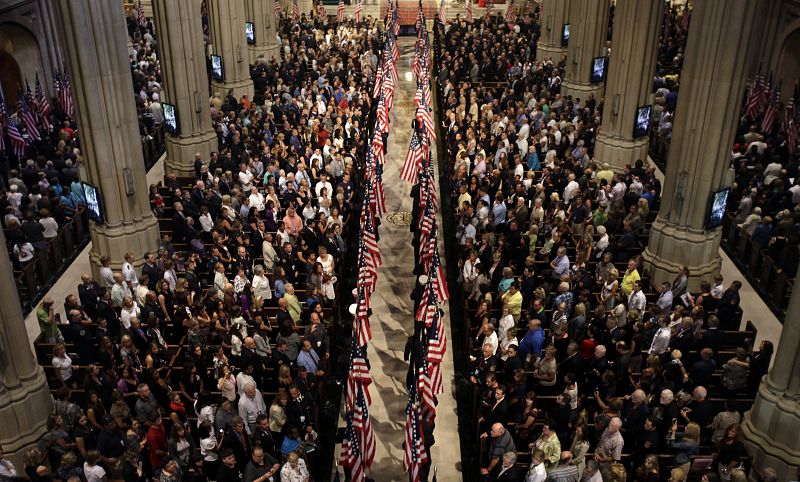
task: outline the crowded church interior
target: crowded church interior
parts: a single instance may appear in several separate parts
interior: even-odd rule
[[[794,290],[800,257],[800,0],[0,0],[0,481],[67,482],[368,482],[787,482],[800,480],[800,290]]]

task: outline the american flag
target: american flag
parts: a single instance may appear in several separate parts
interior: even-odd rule
[[[0,151],[5,151],[5,133],[8,120],[8,115],[7,113],[5,100],[1,84],[0,87]]]
[[[764,107],[766,107],[771,99],[772,95],[772,89],[773,75],[771,71],[769,75],[766,82],[763,86],[761,93],[759,107],[759,114],[763,111]]]
[[[779,83],[773,93],[771,102],[768,105],[762,120],[761,131],[768,135],[772,132],[775,123],[777,119],[780,108],[780,92],[781,88]]]
[[[506,21],[511,27],[516,22],[517,16],[515,5],[513,0],[511,0],[508,5],[506,16]]]
[[[384,76],[382,63],[379,62],[376,72],[375,83],[373,87],[373,98],[377,98],[380,94],[383,84],[383,76]]]
[[[319,0],[317,10],[319,19],[324,21],[327,20],[327,17],[324,5],[324,2],[321,0]]]
[[[430,274],[428,275],[435,291],[439,302],[443,302],[449,300],[449,295],[446,278],[437,247],[436,248],[433,257],[433,265]]]
[[[754,79],[749,91],[746,110],[746,115],[752,119],[755,119],[758,115],[761,102],[761,98],[764,88],[764,80],[761,71],[761,65]]]
[[[362,0],[358,0],[356,5],[355,12],[355,19],[356,23],[357,23],[361,22],[362,12],[363,14],[363,9]]]
[[[525,14],[530,15],[533,11],[533,5],[531,0],[527,0],[526,2],[525,9]]]
[[[274,0],[274,8],[275,18],[276,24],[280,22],[280,18],[282,10],[280,0]]]
[[[360,441],[360,445],[363,449],[361,458],[365,468],[369,469],[373,462],[376,450],[376,441],[374,432],[369,415],[368,405],[364,393],[364,387],[359,383],[357,386],[357,393],[356,402],[353,408],[353,423],[355,428],[359,431]]]
[[[138,1],[137,10],[137,18],[138,24],[142,27],[144,27],[146,23],[145,14],[144,16],[144,11],[141,0]]]
[[[366,480],[365,469],[362,462],[361,449],[359,442],[359,437],[353,424],[353,412],[348,412],[345,417],[346,421],[345,431],[341,449],[339,463],[343,466],[351,469],[351,480],[354,482],[363,482]]]
[[[73,118],[74,114],[74,109],[71,90],[71,85],[68,73],[65,68],[60,77],[59,83],[60,85],[58,90],[59,100],[62,110],[69,119]]]
[[[687,2],[686,6],[685,6],[681,20],[681,27],[684,32],[687,32],[689,27],[691,11],[688,2]]]
[[[466,0],[466,20],[469,24],[473,22],[473,9],[472,0]]]
[[[394,7],[392,11],[392,19],[394,36],[397,37],[400,31],[399,16],[399,0],[396,0]]]
[[[41,136],[38,129],[36,121],[36,115],[30,109],[27,102],[21,92],[18,97],[18,110],[17,114],[22,122],[29,137],[34,140],[41,140]]]
[[[672,16],[671,15],[672,12],[670,2],[665,2],[664,6],[664,10],[662,23],[663,23],[662,39],[666,39],[669,37],[671,21]]]
[[[344,22],[345,14],[345,7],[344,2],[343,0],[339,0],[337,8],[337,19],[339,23],[343,23]]]
[[[300,18],[299,0],[293,0],[292,15],[293,20],[295,23],[299,22]]]
[[[421,482],[421,467],[428,462],[428,455],[424,443],[424,435],[421,426],[419,406],[417,400],[417,393],[413,377],[409,377],[408,387],[409,397],[406,409],[406,422],[405,433],[403,466],[405,472],[409,473],[409,479],[413,482]]]
[[[41,127],[46,131],[48,131],[52,128],[49,120],[50,108],[49,101],[44,93],[37,72],[35,79],[35,100],[37,107]]]
[[[796,113],[795,99],[798,98],[798,89],[800,86],[796,81],[792,96],[787,103],[784,112],[783,129],[787,144],[787,147],[791,153],[795,152],[797,145],[797,140],[798,134],[795,121]]]
[[[443,24],[447,24],[447,16],[445,7],[444,2],[444,0],[440,0],[440,4],[438,14],[439,21]]]
[[[416,112],[415,117],[421,124],[425,131],[425,134],[432,140],[436,140],[435,126],[434,125],[432,115],[428,103],[423,83],[418,83],[417,92],[415,96],[415,100],[419,99]]]
[[[385,203],[385,196],[382,178],[383,170],[384,168],[382,163],[377,165],[376,169],[375,180],[375,193],[376,203],[375,208],[378,215],[387,213],[387,209]]]
[[[9,117],[6,122],[8,135],[10,139],[13,152],[18,158],[25,156],[26,149],[28,144],[20,131],[16,120]]]
[[[400,176],[403,180],[409,183],[415,183],[427,153],[423,151],[423,144],[415,128],[412,132],[410,144]]]

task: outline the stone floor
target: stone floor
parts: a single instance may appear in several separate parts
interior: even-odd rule
[[[377,440],[377,452],[370,477],[382,481],[404,480],[402,469],[406,395],[405,380],[407,363],[402,360],[404,344],[413,327],[409,294],[413,286],[411,236],[407,226],[394,225],[389,219],[391,214],[411,210],[410,186],[398,178],[408,145],[413,108],[414,83],[410,69],[415,38],[403,37],[400,41],[401,56],[398,67],[400,80],[395,97],[395,106],[391,114],[392,131],[390,135],[384,177],[388,213],[381,227],[380,244],[385,264],[380,269],[377,289],[373,299],[374,314],[372,318],[373,340],[368,349],[374,381],[373,390],[373,404],[370,409]],[[460,454],[454,394],[452,349],[449,345],[443,368],[445,393],[439,397],[438,416],[432,458],[437,467],[439,480],[448,481],[460,480]],[[765,339],[778,343],[782,326],[725,254],[721,252],[723,274],[726,284],[735,279],[742,279],[741,302],[745,320],[751,320],[759,330],[757,342]],[[80,274],[89,271],[88,246],[48,293],[56,302],[56,311],[65,320],[62,301],[67,294],[76,292]],[[163,159],[147,174],[148,185],[163,179]],[[25,320],[31,344],[39,332],[34,313]],[[448,323],[448,342],[451,337]]]

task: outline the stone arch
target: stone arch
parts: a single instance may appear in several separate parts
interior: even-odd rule
[[[776,78],[783,81],[782,92],[782,96],[784,100],[788,99],[791,95],[795,80],[800,80],[800,39],[800,18],[790,23],[784,31],[783,35],[778,44],[778,57],[775,63],[776,73]]]
[[[9,103],[16,102],[17,93],[20,88],[24,88],[26,78],[33,89],[33,84],[36,74],[39,73],[40,80],[44,82],[47,77],[43,75],[43,66],[39,42],[34,34],[26,28],[16,23],[10,22],[0,23],[0,80],[6,98]]]

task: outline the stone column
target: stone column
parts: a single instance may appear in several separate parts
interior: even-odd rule
[[[0,293],[0,442],[6,455],[14,462],[19,474],[23,474],[22,456],[27,449],[36,445],[37,441],[46,433],[46,417],[52,413],[52,401],[46,379],[31,350],[13,275],[13,269],[6,246],[5,234],[0,231],[0,283],[3,287]]]
[[[217,137],[212,127],[207,93],[208,83],[208,74],[204,52],[200,4],[195,0],[154,0],[153,4],[163,79],[163,96],[161,100],[176,106],[180,135],[166,135],[166,155],[164,167],[166,173],[175,173],[181,176],[194,176],[193,166],[196,152],[201,154],[203,161],[208,162],[211,152],[217,150]]]
[[[57,0],[56,7],[64,40],[63,45],[72,82],[72,91],[88,183],[98,186],[105,216],[105,224],[90,223],[92,245],[90,257],[96,276],[99,272],[100,256],[110,256],[113,269],[120,270],[126,251],[136,254],[136,264],[141,266],[143,253],[157,249],[159,242],[159,228],[149,204],[145,171],[126,46],[126,26],[124,12],[117,3],[103,0]]]
[[[228,90],[232,89],[237,100],[246,94],[252,100],[254,92],[254,88],[249,71],[249,55],[246,41],[245,26],[246,18],[244,0],[209,0],[210,36],[213,53],[222,57],[224,76],[222,81],[211,80],[212,90],[218,93],[224,98]]]
[[[608,77],[605,88],[605,104],[601,129],[595,147],[595,160],[609,163],[613,170],[621,172],[626,164],[633,165],[637,159],[647,160],[648,151],[648,136],[633,139],[633,131],[638,107],[647,105],[650,100],[656,64],[659,36],[663,14],[663,0],[618,0],[616,5],[611,53],[609,61]]]
[[[536,60],[541,61],[551,58],[556,64],[560,60],[567,51],[567,47],[563,46],[562,41],[562,31],[564,24],[570,22],[570,8],[571,0],[543,0],[542,5],[543,18],[540,37],[537,46]],[[570,31],[574,26],[570,25]]]
[[[800,319],[796,316],[786,316],[783,328],[771,371],[761,383],[753,405],[750,411],[746,413],[742,427],[744,442],[755,466],[759,468],[771,467],[778,472],[778,480],[795,480],[795,472],[800,463],[800,383],[800,352],[797,348],[800,343]],[[800,309],[800,286],[795,285],[790,300],[788,313],[796,314]]]
[[[605,55],[607,45],[607,36],[609,0],[572,0],[569,15],[571,35],[567,52],[567,61],[565,74],[561,90],[562,96],[570,95],[574,98],[586,99],[591,92],[597,97],[602,95],[604,84],[590,84],[592,58]]]
[[[278,47],[276,35],[277,31],[275,23],[275,15],[273,3],[263,0],[245,0],[246,16],[246,21],[253,22],[255,35],[255,45],[248,45],[248,49],[250,56],[250,64],[254,63],[257,58],[262,56],[269,61],[273,55],[278,56]]]
[[[745,39],[749,38],[761,0],[722,0],[718,2],[697,2],[693,12],[681,81],[681,95],[676,111],[671,148],[669,154],[660,210],[652,228],[649,243],[643,255],[653,286],[672,280],[680,265],[686,265],[690,270],[689,289],[696,290],[702,279],[710,279],[719,272],[721,264],[719,252],[721,229],[705,230],[706,215],[711,193],[730,185],[731,177],[729,166],[730,151],[739,117],[739,109],[749,62]]]

